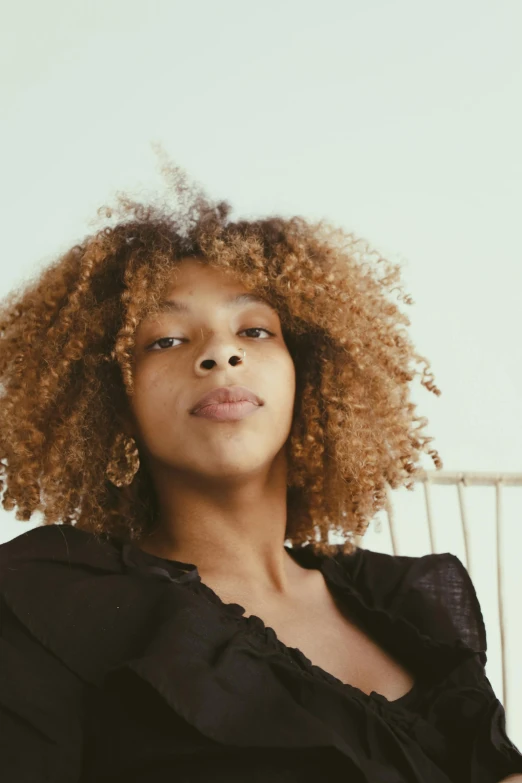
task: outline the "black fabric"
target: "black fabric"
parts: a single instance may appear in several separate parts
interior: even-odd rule
[[[242,606],[225,603],[201,581],[196,565],[160,558],[107,536],[101,540],[73,526],[39,526],[0,546],[0,780],[5,783],[179,783],[254,781],[261,783],[324,781],[368,783],[493,783],[522,770],[522,755],[506,735],[504,710],[486,675],[486,631],[474,587],[460,559],[449,553],[419,557],[391,556],[359,548],[351,555],[316,556],[308,546],[287,550],[303,567],[321,569],[328,587],[370,636],[412,670],[417,683],[407,695],[393,702],[373,691],[369,696],[313,664],[299,649],[286,647],[260,618],[246,615]]]

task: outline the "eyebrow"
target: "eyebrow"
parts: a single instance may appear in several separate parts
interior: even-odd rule
[[[273,306],[262,296],[252,293],[235,294],[225,300],[225,307],[230,308],[241,305],[252,304],[263,304],[269,307],[273,310]],[[160,302],[155,312],[161,313],[168,312],[191,312],[192,308],[187,304],[176,300],[168,299]]]

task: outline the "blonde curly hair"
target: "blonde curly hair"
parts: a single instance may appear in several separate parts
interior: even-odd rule
[[[121,431],[121,416],[133,391],[132,357],[135,331],[141,319],[155,308],[174,267],[185,257],[196,257],[242,281],[247,288],[262,294],[279,311],[284,339],[296,367],[296,394],[292,427],[288,441],[287,522],[285,537],[293,546],[308,543],[317,553],[330,554],[329,531],[345,538],[340,551],[349,554],[375,514],[385,505],[385,486],[413,488],[421,451],[429,453],[437,469],[443,468],[437,450],[427,448],[432,438],[420,434],[428,419],[416,416],[408,385],[419,372],[412,364],[423,363],[421,384],[438,396],[428,360],[416,353],[404,327],[411,323],[389,296],[396,289],[402,301],[412,304],[398,283],[401,269],[370,248],[367,242],[322,220],[314,223],[297,216],[231,221],[228,201],[212,202],[198,187],[189,185],[182,169],[166,161],[161,169],[178,204],[139,202],[118,193],[117,206],[98,209],[106,224],[56,259],[39,276],[14,289],[0,304],[0,488],[4,510],[16,509],[16,520],[29,520],[34,511],[43,511],[44,524],[71,524],[95,534],[134,542],[154,527],[158,511],[154,488],[143,460],[130,486],[115,487],[106,473]]]

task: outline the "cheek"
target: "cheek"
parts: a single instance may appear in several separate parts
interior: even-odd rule
[[[278,396],[282,404],[285,409],[293,409],[295,400],[296,380],[295,368],[291,357],[288,357],[282,368],[279,376],[281,380],[279,385]]]
[[[177,394],[173,384],[163,375],[148,375],[137,373],[134,380],[134,393],[130,399],[130,403],[135,417],[143,429],[147,429],[147,424],[154,424],[168,416],[175,417],[177,410],[176,404]]]
[[[286,364],[285,368],[289,387],[293,390],[295,389],[296,381],[296,375],[294,363],[290,355],[288,355],[286,360]]]
[[[149,398],[154,398],[159,400],[165,397],[173,397],[175,393],[176,378],[179,385],[179,373],[160,360],[141,367],[136,369],[134,377],[134,386],[136,398],[142,403]]]

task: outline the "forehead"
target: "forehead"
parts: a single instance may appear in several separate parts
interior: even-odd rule
[[[154,297],[154,302],[147,310],[149,314],[166,313],[191,313],[194,308],[192,302],[198,295],[198,291],[202,295],[209,294],[227,309],[239,308],[251,305],[263,305],[276,312],[275,308],[265,296],[258,292],[248,289],[237,275],[231,271],[218,269],[195,259],[183,259],[167,276],[161,287],[160,294]]]
[[[226,308],[230,309],[251,304],[259,304],[267,306],[274,309],[264,297],[253,293],[245,292],[241,293],[231,294],[222,299]],[[156,309],[156,312],[190,313],[193,309],[188,302],[170,297],[161,299]]]

